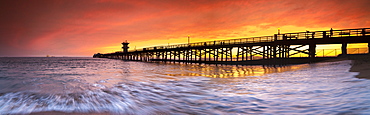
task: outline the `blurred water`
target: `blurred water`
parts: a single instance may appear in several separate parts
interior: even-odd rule
[[[349,72],[351,61],[345,61],[295,65],[279,67],[247,66],[209,65],[169,63],[155,63],[133,62],[109,59],[87,58],[0,58],[0,114],[27,114],[35,112],[52,111],[58,111],[68,113],[100,113],[123,114],[370,114],[370,80],[354,78],[359,73]]]

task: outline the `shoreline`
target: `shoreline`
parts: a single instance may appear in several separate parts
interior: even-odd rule
[[[323,61],[320,62],[333,62],[347,60],[351,60],[351,66],[349,70],[349,72],[359,72],[359,74],[353,77],[355,77],[361,79],[369,80],[370,78],[370,55],[368,54],[364,54],[360,55],[343,55],[336,58]],[[55,111],[41,111],[39,112],[32,112],[27,114],[32,115],[47,115],[51,114],[56,115],[107,115],[114,114],[116,113],[111,113],[107,111],[99,112],[73,112]],[[319,61],[318,63],[320,63]]]
[[[354,55],[343,57],[346,58],[349,60],[352,60],[353,61],[351,65],[353,66],[350,68],[350,72],[358,72],[360,73],[356,76],[354,77],[361,79],[370,79],[370,55],[366,54],[367,55]]]
[[[323,62],[333,62],[337,61],[350,60],[352,61],[350,70],[348,71],[351,72],[359,72],[359,74],[355,76],[356,78],[363,79],[370,79],[370,55],[368,54],[351,54],[349,55],[345,55],[347,56],[341,55],[343,56],[339,56],[335,59],[333,59],[322,61]]]

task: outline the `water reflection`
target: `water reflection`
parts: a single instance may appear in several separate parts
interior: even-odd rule
[[[172,76],[201,76],[215,78],[232,78],[241,77],[258,76],[262,76],[266,74],[283,72],[296,70],[307,67],[309,65],[307,64],[294,65],[278,66],[269,66],[253,65],[255,66],[249,65],[225,65],[203,64],[197,64],[177,63],[164,63],[167,65],[176,65],[180,68],[176,68],[176,70],[181,70],[177,72],[165,72],[164,76],[165,75]]]
[[[282,66],[278,67],[260,66],[210,65],[202,64],[166,63],[150,63],[116,60],[88,58],[38,58],[32,59],[22,58],[20,59],[0,59],[0,81],[0,114],[28,114],[33,112],[52,111],[58,111],[70,113],[98,113],[105,112],[113,114],[238,114],[339,114],[362,114],[369,113],[369,80],[360,80],[353,77],[356,73],[348,72],[351,61]]]

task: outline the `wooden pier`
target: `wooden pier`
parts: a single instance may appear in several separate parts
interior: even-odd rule
[[[357,29],[330,30],[322,31],[306,31],[306,32],[275,34],[272,36],[267,36],[247,38],[223,40],[212,41],[162,46],[149,47],[139,50],[128,50],[128,42],[122,43],[124,51],[104,54],[95,54],[94,57],[120,59],[124,60],[149,62],[153,61],[199,63],[222,64],[263,64],[261,65],[270,64],[279,64],[302,63],[317,61],[329,58],[324,56],[318,58],[316,51],[316,46],[320,44],[342,44],[340,55],[347,55],[347,44],[349,43],[370,43],[370,28],[359,28]],[[370,45],[368,44],[367,53],[369,53]]]

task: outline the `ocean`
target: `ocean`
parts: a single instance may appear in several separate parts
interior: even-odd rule
[[[23,57],[16,58],[2,57],[0,61],[0,114],[28,114],[42,112],[85,113],[128,114],[218,114],[344,114],[370,114],[370,79],[356,79],[357,72],[348,72],[352,65],[350,60],[309,64],[303,64],[273,67],[269,66],[215,65],[178,63],[150,63],[98,58],[80,57],[52,57],[48,58],[34,57],[29,58]]]

